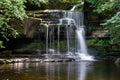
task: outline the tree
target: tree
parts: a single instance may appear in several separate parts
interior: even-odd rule
[[[16,30],[10,27],[11,26],[7,23],[9,22],[11,18],[17,18],[22,20],[25,16],[26,18],[25,8],[24,3],[27,1],[23,0],[0,0],[0,48],[4,48],[3,43],[4,40],[8,41],[10,37],[16,37],[18,34]]]
[[[91,3],[91,7],[93,7],[93,11],[98,13],[102,13],[101,14],[105,12],[111,11],[112,10],[117,11],[119,7],[119,0],[85,0],[89,3]]]
[[[102,25],[106,27],[109,31],[109,32],[111,39],[111,44],[120,44],[120,33],[119,35],[120,27],[120,11],[116,13],[112,18],[108,20],[104,23]]]
[[[98,14],[102,14],[107,15],[112,18],[108,19],[106,19],[105,23],[101,24],[104,26],[108,29],[110,36],[111,39],[110,40],[112,44],[120,44],[120,33],[119,35],[120,27],[120,0],[86,0],[89,4],[90,2],[92,9],[93,7],[93,12],[97,12]],[[110,12],[114,12],[114,15],[110,15]]]

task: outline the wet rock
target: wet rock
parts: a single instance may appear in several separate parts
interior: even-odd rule
[[[43,62],[66,62],[75,61],[72,59],[52,59],[46,58],[48,59],[43,59]]]
[[[1,59],[0,62],[0,64],[5,64],[12,63],[12,61],[10,60],[5,59]]]
[[[55,62],[55,59],[43,59],[43,62]]]
[[[2,60],[0,60],[0,64],[4,64],[4,61]]]
[[[115,64],[119,64],[120,66],[120,57],[116,59]]]
[[[63,59],[63,62],[68,62],[75,61],[75,59]]]

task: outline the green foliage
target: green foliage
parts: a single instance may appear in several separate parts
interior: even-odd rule
[[[88,28],[88,32],[87,30],[88,34],[90,34],[94,31],[97,30],[98,26],[89,26]]]
[[[0,36],[1,40],[0,41],[1,41],[0,45],[1,47],[0,48],[4,48],[3,47],[2,43],[3,45],[3,40],[7,40],[8,41],[10,37],[16,37],[16,35],[18,35],[17,31],[10,27],[8,23],[9,23],[9,21],[12,17],[21,19],[22,20],[25,16],[26,18],[25,8],[24,3],[27,1],[23,0],[0,0]]]
[[[101,53],[99,54],[103,56],[108,54],[108,50],[109,40],[100,39],[96,36],[95,38],[87,40],[87,44],[90,46],[94,47]]]
[[[24,16],[26,16],[25,9],[24,11],[25,5],[24,7],[25,0],[0,0],[0,9],[3,17],[4,15],[5,18],[16,17],[22,19],[23,19]]]
[[[120,28],[120,12],[118,12],[114,15],[116,16],[114,16],[110,19],[108,20],[104,23],[101,25],[104,25],[109,31],[111,39],[111,43],[113,44],[120,43],[120,32],[119,34]]]
[[[16,37],[18,35],[17,31],[12,28],[5,22],[1,20],[0,21],[0,36],[4,39],[8,41],[9,39],[7,38],[12,37]]]
[[[0,41],[0,48],[6,48],[3,46],[3,42],[1,41]]]
[[[118,4],[119,6],[119,0],[85,0],[89,3],[91,3],[91,7],[93,7],[94,11],[95,12],[100,13],[102,13],[113,10],[115,11],[118,7],[119,8]]]
[[[39,8],[41,5],[42,4],[48,4],[48,0],[27,0],[27,2],[29,2],[34,5],[37,5]]]
[[[23,45],[18,47],[18,49],[22,49],[20,50],[25,51],[33,49],[37,49],[37,48],[41,49],[45,49],[45,44],[42,42],[32,42],[28,44],[23,44]]]
[[[69,3],[76,4],[82,2],[84,0],[59,0],[60,2],[65,3]]]
[[[88,45],[91,46],[104,46],[109,44],[109,40],[107,40],[99,39],[97,36],[92,39],[87,40]]]
[[[111,13],[107,14],[109,13],[107,12],[112,12],[113,13],[114,11],[114,13],[117,12],[113,17],[112,15],[112,18],[108,20],[104,23],[101,25],[104,25],[109,31],[109,32],[111,39],[111,43],[113,44],[120,43],[120,33],[119,35],[120,27],[120,10],[119,12],[120,8],[120,0],[85,0],[89,3],[91,3],[91,6],[95,12],[102,14],[105,14],[106,12],[106,15],[110,15]]]

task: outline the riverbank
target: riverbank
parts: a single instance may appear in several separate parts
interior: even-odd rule
[[[46,62],[69,62],[76,61],[74,62],[78,61],[82,62],[80,61],[85,61],[85,62],[88,60],[80,60],[80,57],[79,59],[75,58],[77,59],[71,58],[56,58],[58,57],[54,58],[51,58],[44,55],[45,56],[40,56],[36,55],[32,56],[34,55],[21,55],[17,56],[19,55],[15,56],[15,55],[12,57],[8,57],[0,58],[0,64],[6,64],[17,63],[32,62],[41,62],[39,63]],[[104,56],[100,57],[101,56],[97,57],[97,56],[93,58],[95,59],[90,61],[111,61],[115,63],[115,64],[119,64],[120,62],[120,58],[119,60],[120,57],[116,56],[118,57],[114,56],[106,56],[102,57]]]
[[[8,58],[10,59],[6,58],[2,58],[1,60],[0,58],[0,64],[7,64],[14,63],[18,63],[31,62],[42,62],[40,63],[45,62],[68,62],[75,61],[75,59],[69,58],[59,59],[61,58],[56,59],[48,58]]]

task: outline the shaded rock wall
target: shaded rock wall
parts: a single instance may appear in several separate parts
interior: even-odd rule
[[[63,15],[63,13],[61,12],[51,12],[48,10],[45,10],[41,11],[29,11],[27,12],[28,18],[26,18],[22,21],[14,19],[11,20],[10,25],[20,33],[18,34],[24,35],[29,38],[33,38],[38,37],[38,34],[44,34],[45,35],[46,30],[45,29],[49,22],[51,22],[58,23],[58,19],[62,17]]]
[[[11,20],[11,24],[13,28],[14,26],[14,30],[15,29],[21,34],[27,36],[25,37],[33,38],[37,36],[39,34],[40,34],[39,30],[40,32],[41,30],[41,34],[45,34],[45,32],[46,24],[47,26],[49,22],[58,23],[58,19],[59,19],[63,16],[63,12],[58,10],[55,11],[57,12],[53,11],[55,12],[50,12],[50,10],[40,10],[42,11],[38,10],[40,11],[29,11],[27,12],[28,18],[26,18],[22,21],[16,20],[15,19]],[[92,31],[92,32],[88,30],[87,32],[89,33],[90,32],[91,35],[90,35],[87,36],[89,37],[93,37],[97,36],[101,38],[102,37],[108,37],[108,31],[105,29],[98,27],[96,31]],[[95,25],[96,23],[97,22],[98,22],[97,25],[99,22],[99,21],[96,17],[98,16],[93,16],[95,15],[91,16],[92,17],[88,19],[88,25],[88,26],[86,24],[86,28],[91,27],[93,26],[89,26],[89,25],[94,23]],[[90,13],[88,16],[90,17]],[[93,21],[97,21],[95,22]]]
[[[40,25],[41,21],[41,19],[33,18],[28,17],[30,18],[25,18],[23,21],[23,25],[24,27],[22,35],[23,34],[27,36],[25,37],[33,38],[35,34],[34,34]]]

